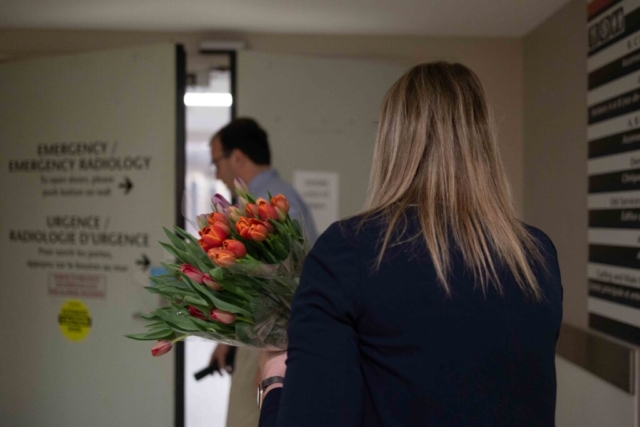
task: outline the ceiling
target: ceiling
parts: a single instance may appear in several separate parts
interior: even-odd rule
[[[327,34],[368,34],[519,37],[525,35],[563,6],[569,0],[265,0],[0,0],[0,28],[106,29],[111,30],[174,31],[216,31]]]

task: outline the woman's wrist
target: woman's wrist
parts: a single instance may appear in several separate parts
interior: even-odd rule
[[[258,394],[257,399],[258,407],[262,409],[262,404],[267,394],[272,390],[276,388],[281,388],[283,385],[284,377],[280,376],[273,376],[262,381],[258,386]]]
[[[282,388],[284,384],[280,383],[276,383],[271,385],[270,385],[267,387],[265,389],[263,393],[263,398],[272,390],[278,388]]]

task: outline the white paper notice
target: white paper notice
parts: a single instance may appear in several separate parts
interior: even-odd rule
[[[339,219],[339,174],[335,172],[294,171],[294,186],[305,202],[309,207],[319,234],[325,231],[331,224]]]

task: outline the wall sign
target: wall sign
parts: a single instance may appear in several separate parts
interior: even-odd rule
[[[588,75],[587,113],[588,131],[588,230],[589,258],[588,262],[589,322],[591,327],[635,344],[640,344],[640,0],[594,0],[588,4],[588,57],[587,61]]]
[[[318,232],[321,233],[327,229],[331,224],[339,219],[339,174],[335,172],[301,171],[294,171],[294,186],[309,208]]]

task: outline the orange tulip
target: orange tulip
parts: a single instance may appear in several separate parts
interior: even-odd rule
[[[259,212],[258,207],[256,204],[251,203],[247,203],[245,210],[247,217],[251,218],[255,218],[259,216]]]
[[[236,256],[231,250],[219,248],[215,248],[208,251],[207,254],[211,261],[215,264],[221,267],[229,267],[235,264],[236,260]]]
[[[222,247],[224,249],[231,250],[229,251],[233,252],[238,259],[246,256],[247,251],[245,246],[242,242],[232,239],[228,239],[223,242]]]
[[[217,222],[228,223],[228,217],[222,213],[214,212],[210,214],[209,214],[207,218],[207,221],[209,225],[213,225]]]
[[[265,240],[268,236],[269,232],[267,228],[263,222],[259,221],[251,222],[248,233],[250,239],[256,242],[261,242]]]
[[[216,309],[212,309],[210,313],[210,317],[214,320],[227,325],[233,323],[235,320],[236,315],[222,310]]]
[[[224,229],[217,225],[212,225],[207,227],[206,227],[199,231],[201,239],[199,241],[200,246],[206,251],[212,248],[216,248],[221,246],[223,241],[228,237],[228,233]]]
[[[235,226],[236,230],[240,236],[246,239],[250,239],[248,233],[250,225],[249,223],[249,219],[245,217],[240,217],[240,219],[236,222]]]
[[[272,197],[271,200],[271,205],[274,207],[282,209],[285,213],[289,213],[290,206],[288,201],[282,194],[278,194],[278,195]]]

